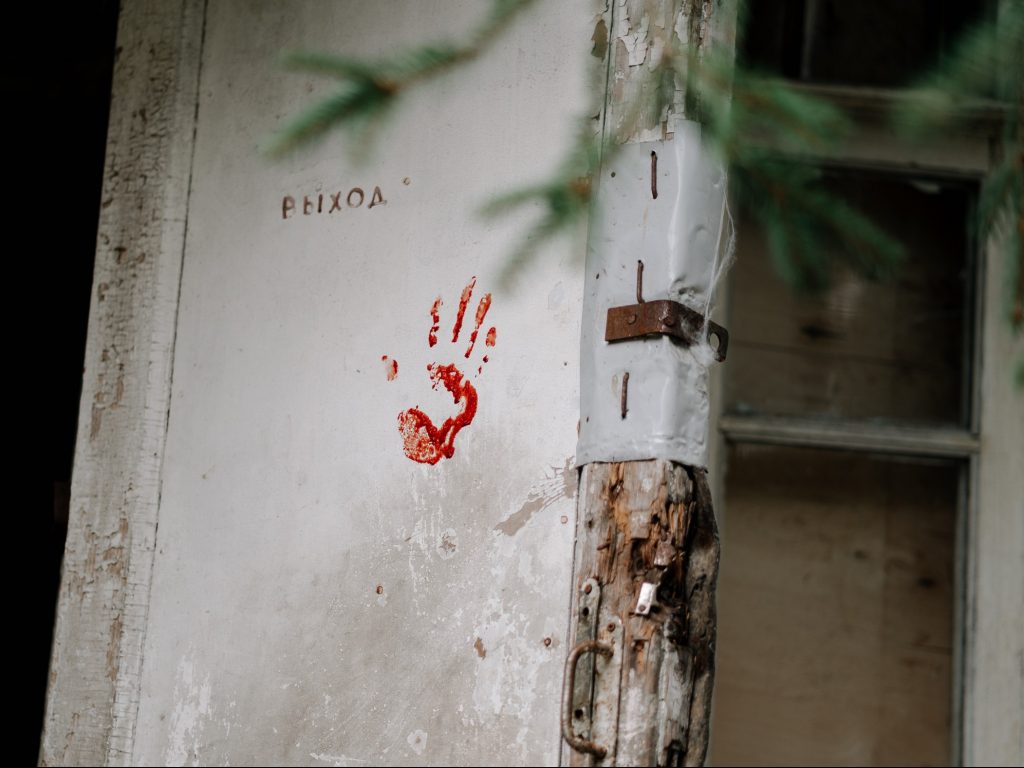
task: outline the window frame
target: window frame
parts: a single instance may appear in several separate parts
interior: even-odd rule
[[[1024,354],[1024,333],[1014,339],[1001,307],[998,288],[1007,267],[998,240],[974,235],[966,258],[973,277],[967,312],[971,319],[965,340],[966,418],[962,426],[943,427],[725,413],[725,371],[720,367],[712,373],[710,474],[725,540],[729,530],[724,488],[728,442],[851,450],[917,457],[942,457],[960,460],[959,495],[954,546],[953,669],[951,692],[951,764],[1013,763],[1024,758],[1024,665],[1015,679],[1004,672],[1013,659],[1024,660],[1024,523],[1017,523],[1022,532],[1019,557],[991,557],[1000,529],[1013,529],[1015,512],[1024,521],[1024,472],[1012,470],[1014,459],[1024,467],[1024,392],[1013,393],[1011,368],[1004,363]],[[985,184],[991,169],[1007,107],[994,101],[978,100],[961,110],[962,131],[928,141],[907,141],[882,130],[883,118],[903,97],[903,91],[800,83],[786,80],[786,84],[810,95],[824,98],[846,111],[864,131],[840,152],[786,158],[827,167],[934,177]],[[728,279],[715,318],[728,328],[729,310],[735,299]],[[989,595],[989,583],[1020,585],[993,596]],[[748,140],[770,150],[775,149],[753,135]],[[1018,602],[1015,626],[1013,603]],[[1009,447],[1009,454],[995,446]],[[1001,717],[1003,726],[991,721]]]

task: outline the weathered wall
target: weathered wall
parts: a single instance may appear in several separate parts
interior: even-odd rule
[[[407,98],[393,121],[375,132],[375,152],[356,165],[338,138],[284,161],[268,162],[256,150],[285,120],[330,88],[330,82],[282,72],[276,61],[281,50],[301,48],[375,54],[434,36],[458,35],[480,18],[481,3],[210,3],[205,26],[195,153],[157,542],[133,761],[139,763],[554,763],[558,748],[558,703],[570,583],[581,283],[579,249],[566,239],[547,248],[515,292],[497,290],[497,273],[526,219],[485,223],[474,213],[489,195],[543,176],[556,163],[586,105],[586,80],[593,16],[586,2],[544,4],[524,16],[483,60]],[[478,411],[454,439],[454,455],[431,466],[406,456],[431,446],[403,445],[398,416],[416,405],[437,423],[459,411],[443,382],[432,391],[428,364],[456,364],[478,394]],[[461,292],[476,278],[458,343],[451,342]],[[467,349],[483,294],[493,295],[473,350]],[[439,296],[437,345],[430,347],[431,309]]]

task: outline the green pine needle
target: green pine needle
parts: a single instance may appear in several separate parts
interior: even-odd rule
[[[708,145],[730,169],[730,188],[764,228],[774,266],[786,282],[801,292],[826,287],[835,261],[843,262],[873,281],[889,277],[904,257],[904,247],[866,216],[829,191],[813,161],[840,146],[854,131],[852,121],[836,106],[778,78],[748,70],[712,50],[699,59],[677,40],[635,90],[638,96],[621,122],[626,135],[637,125],[657,125],[683,88],[690,117],[699,115]],[[1024,67],[1020,66],[1021,42],[1024,37],[1024,2],[1001,4],[998,24],[984,24],[966,34],[944,63],[903,99],[893,118],[894,125],[911,136],[944,129],[980,96],[999,99],[1006,105],[1004,158],[989,176],[978,203],[978,229],[983,235],[998,234],[1010,255],[1010,306],[1016,328],[1024,328],[1019,309],[1024,303],[1024,253],[1020,226],[1022,207],[1021,113],[1024,96]],[[276,155],[315,140],[335,128],[364,128],[380,118],[406,89],[476,58],[532,0],[493,0],[486,17],[464,44],[436,42],[373,61],[319,53],[293,53],[284,60],[289,68],[337,79],[341,90],[303,113],[278,135],[268,150]],[[604,146],[589,132],[582,132],[563,163],[546,181],[500,196],[482,209],[486,216],[502,215],[527,205],[540,210],[539,220],[505,260],[502,283],[523,269],[544,242],[577,223],[589,211],[590,183],[602,157],[616,151],[618,144]],[[1017,376],[1024,382],[1024,361]]]
[[[402,92],[415,83],[434,77],[454,66],[477,57],[507,26],[518,12],[535,0],[493,0],[490,12],[465,46],[447,42],[436,42],[401,52],[392,57],[378,60],[364,60],[324,53],[297,52],[286,55],[283,62],[290,69],[329,76],[341,81],[342,91],[314,105],[285,127],[268,145],[267,152],[272,155],[279,155],[320,138],[333,129],[364,126],[384,114]]]
[[[354,80],[375,81],[381,68],[379,63],[345,57],[332,54],[309,52],[294,52],[285,56],[283,60],[285,66],[291,70],[300,71],[331,76],[343,81]]]
[[[383,114],[393,97],[390,93],[381,90],[371,81],[351,86],[311,107],[292,122],[270,143],[266,150],[269,155],[278,156],[324,135],[341,123],[355,124],[368,121]]]

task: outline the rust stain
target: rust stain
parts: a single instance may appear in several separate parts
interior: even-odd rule
[[[90,432],[90,441],[94,441],[100,432],[102,421],[102,414],[103,408],[94,402],[91,409]]]
[[[477,654],[480,659],[484,659],[487,653],[483,643],[482,638],[477,637],[474,644],[474,648]]]
[[[111,622],[110,631],[110,636],[107,648],[106,661],[106,665],[107,677],[112,683],[116,681],[118,669],[118,660],[123,622],[121,615],[117,614]]]
[[[552,467],[553,475],[543,480],[537,488],[532,489],[522,506],[495,526],[494,530],[509,536],[515,535],[537,514],[563,498],[573,498],[576,490],[577,477],[571,456],[562,467]]]
[[[629,497],[628,493],[623,498],[624,482],[624,468],[621,463],[617,463],[612,467],[605,492],[605,498],[612,515],[612,520],[614,524],[614,528],[625,533],[629,532],[630,511],[628,503]]]
[[[122,246],[118,246],[113,249],[115,253],[115,260],[118,265],[131,264],[140,264],[144,262],[146,258],[146,253],[140,253],[130,256],[128,248]]]
[[[454,531],[449,530],[443,533],[438,544],[437,549],[442,558],[446,559],[454,555],[457,549],[457,542]]]
[[[122,402],[125,391],[125,384],[124,363],[119,363],[117,367],[117,375],[112,388],[112,393],[107,385],[107,374],[99,373],[97,390],[95,394],[91,405],[90,426],[90,440],[94,441],[101,431],[103,414],[105,410],[119,408]],[[101,354],[101,361],[108,362],[110,357],[110,350],[104,349]]]
[[[66,574],[68,592],[82,602],[88,597],[95,599],[98,591],[102,588],[104,595],[109,588],[113,593],[112,601],[116,606],[119,596],[127,584],[129,525],[128,516],[121,516],[118,521],[117,528],[107,533],[98,533],[92,526],[87,526],[80,540],[84,546],[82,556],[77,559],[80,564],[76,567],[67,567]],[[118,673],[124,622],[119,611],[110,621],[105,658],[105,676],[115,684]]]

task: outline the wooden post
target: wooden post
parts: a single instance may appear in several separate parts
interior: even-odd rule
[[[591,650],[569,657],[562,729],[572,741],[563,754],[563,762],[572,765],[702,765],[707,751],[714,675],[715,589],[719,558],[719,540],[705,469],[658,460],[586,464],[581,475],[576,534],[570,649]],[[660,113],[635,106],[650,101],[644,93],[652,86],[652,58],[670,51],[695,63],[712,43],[730,45],[731,18],[713,19],[714,14],[725,14],[719,3],[696,0],[629,0],[620,8],[614,2],[609,37],[610,66],[606,134],[621,142],[665,140],[670,118],[699,108],[699,100],[679,82],[672,103]]]
[[[715,624],[714,591],[719,559],[718,535],[704,471],[660,460],[638,462],[594,463],[583,468],[577,531],[573,617],[578,615],[587,580],[594,579],[601,585],[598,631],[620,621],[622,628],[622,658],[616,734],[590,733],[594,742],[603,748],[614,737],[616,765],[702,765],[706,753],[713,681]],[[655,585],[655,600],[646,616],[637,610],[644,584]],[[587,765],[593,757],[572,750],[570,765]]]

